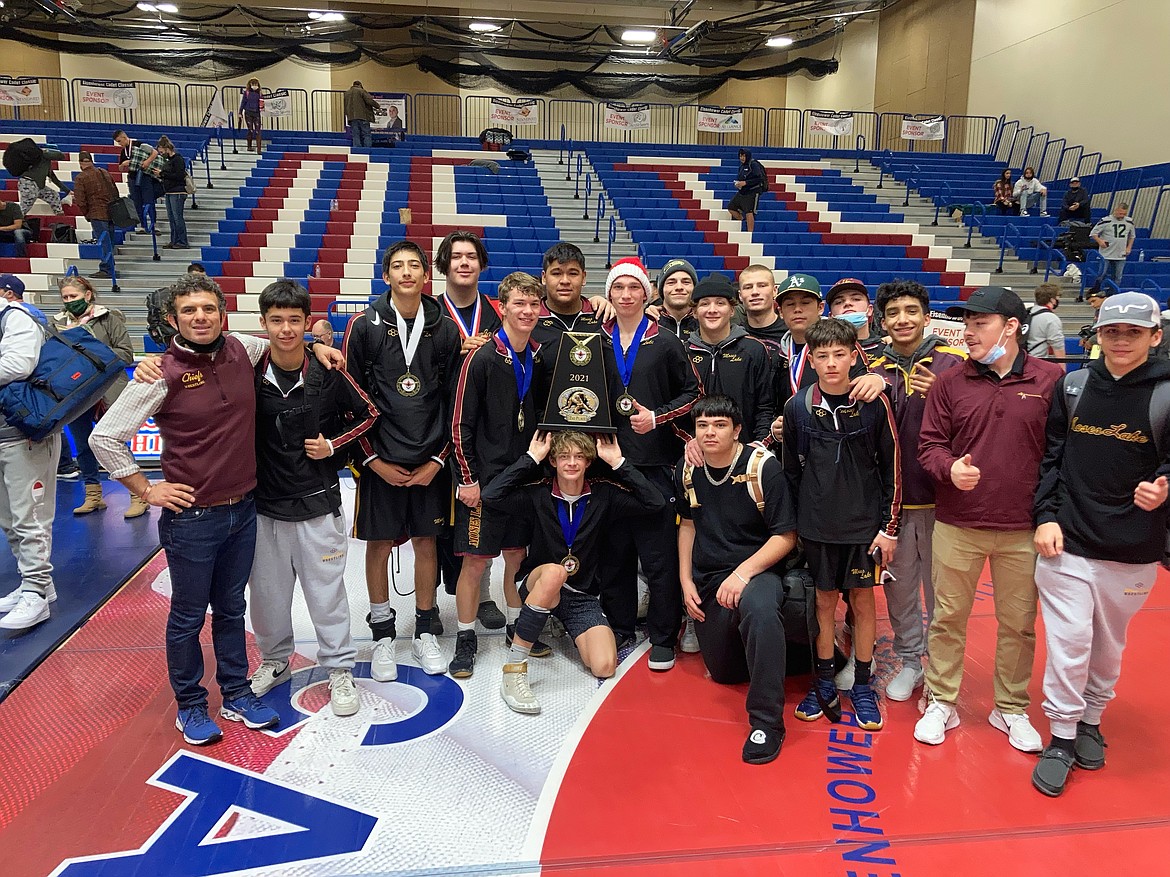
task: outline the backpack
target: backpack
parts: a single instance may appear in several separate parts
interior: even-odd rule
[[[753,158],[751,164],[753,169],[764,179],[761,185],[754,188],[754,193],[759,194],[765,193],[771,189],[771,181],[762,163]]]
[[[797,392],[801,400],[801,404],[796,405],[794,409],[797,440],[797,451],[800,464],[803,469],[810,451],[811,442],[810,435],[810,428],[812,417],[812,395],[814,388],[818,385],[814,384]],[[871,450],[868,434],[866,440],[867,453]],[[857,433],[846,433],[841,435],[842,439]]]
[[[81,414],[94,406],[125,370],[126,363],[112,350],[83,327],[59,331],[50,322],[41,325],[48,335],[40,351],[37,365],[27,379],[10,383],[0,389],[0,411],[7,422],[33,441],[41,441],[62,429]],[[10,307],[0,314],[0,337],[8,314],[17,309],[32,318],[26,311]]]
[[[147,312],[148,336],[157,344],[165,348],[178,331],[166,320],[165,300],[170,287],[163,287],[155,290],[147,295],[145,301]]]
[[[761,446],[753,445],[751,454],[747,464],[745,486],[761,514],[764,512],[765,500],[760,474],[764,461],[769,458],[776,458],[772,452]],[[694,466],[688,462],[684,462],[682,474],[683,485],[691,508],[700,507],[693,485]]]
[[[23,138],[12,143],[6,148],[3,158],[3,165],[13,177],[20,177],[42,161],[43,153],[42,147],[30,138]]]
[[[62,223],[54,224],[50,242],[54,243],[77,244],[78,240],[75,227]]]
[[[1157,383],[1150,398],[1149,417],[1152,428],[1155,450],[1161,460],[1165,458],[1170,441],[1170,380]],[[1070,429],[1075,411],[1088,379],[1089,369],[1085,367],[1069,373],[1064,377],[1064,396],[1068,422]],[[1170,569],[1170,527],[1169,525],[1164,546],[1163,567]]]
[[[1047,356],[1047,343],[1044,350],[1039,350],[1036,343],[1029,340],[1028,337],[1032,322],[1037,316],[1050,311],[1046,307],[1035,305],[1030,305],[1027,310],[1027,319],[1021,325],[1021,331],[1025,339],[1025,350],[1029,355],[1036,356]],[[1064,354],[1064,350],[1057,350],[1054,355],[1059,356]]]

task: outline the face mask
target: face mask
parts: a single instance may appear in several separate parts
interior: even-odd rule
[[[1006,327],[997,342],[983,357],[977,359],[978,363],[990,366],[1007,354],[1007,350],[1002,342],[1006,335]]]
[[[847,323],[857,329],[867,326],[869,322],[869,317],[863,312],[851,312],[838,315],[837,318]]]
[[[63,303],[65,310],[75,317],[79,317],[85,313],[90,306],[90,302],[83,298],[79,298],[68,302]]]

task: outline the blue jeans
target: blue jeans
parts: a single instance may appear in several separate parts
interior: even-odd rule
[[[187,196],[185,193],[167,193],[166,198],[168,219],[170,226],[170,244],[188,246],[187,230],[184,217],[184,209]]]
[[[1105,270],[1104,277],[1110,278],[1120,287],[1126,262],[1124,258],[1121,259],[1105,259]]]
[[[372,147],[371,123],[369,121],[357,119],[350,119],[350,125],[352,133],[353,147]]]
[[[256,533],[256,509],[251,494],[237,504],[187,509],[180,513],[163,510],[159,523],[160,542],[166,554],[172,585],[171,605],[166,628],[166,644],[169,678],[180,709],[207,705],[207,692],[201,683],[204,665],[200,636],[208,606],[212,609],[212,641],[216,662],[216,679],[225,700],[246,695],[250,690],[247,677],[248,665],[244,627],[245,591],[254,557]]]
[[[0,242],[15,244],[15,253],[16,257],[21,258],[25,257],[27,253],[27,245],[32,239],[32,232],[28,227],[7,231],[0,231]]]
[[[77,450],[76,460],[84,484],[100,484],[99,464],[89,445],[89,438],[93,430],[95,423],[96,406],[83,413],[68,425],[69,430]]]
[[[113,253],[113,238],[114,230],[111,224],[107,221],[92,219],[90,223],[94,238],[101,244],[102,254],[100,264],[101,269],[111,274],[114,272]],[[103,233],[108,235],[103,241],[102,237]]]

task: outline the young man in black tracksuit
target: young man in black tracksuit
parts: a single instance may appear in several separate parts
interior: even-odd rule
[[[426,673],[439,674],[446,668],[432,626],[436,622],[435,593],[438,573],[436,537],[442,530],[449,506],[449,488],[442,476],[450,447],[449,392],[459,370],[460,334],[432,297],[422,294],[429,275],[427,255],[413,242],[401,241],[389,246],[383,258],[383,278],[389,288],[370,307],[350,320],[343,343],[349,373],[375,403],[381,415],[376,428],[361,439],[361,465],[358,472],[353,535],[367,542],[365,568],[371,607],[369,622],[375,642],[370,674],[378,681],[392,681],[398,675],[394,652],[395,614],[389,602],[388,564],[393,547],[409,537],[414,553],[416,620],[412,652]]]
[[[618,437],[627,459],[662,494],[665,506],[658,512],[646,515],[625,531],[616,531],[608,562],[616,566],[603,598],[609,615],[611,603],[616,603],[615,632],[632,634],[636,611],[636,571],[639,558],[649,587],[648,633],[651,643],[649,669],[662,671],[671,669],[683,611],[679,584],[676,517],[672,471],[688,435],[674,426],[686,417],[698,396],[698,381],[683,344],[647,316],[644,310],[652,288],[645,268],[637,258],[618,259],[607,277],[606,294],[617,316],[602,327],[607,372]]]
[[[616,643],[598,598],[602,582],[599,570],[611,536],[621,520],[661,512],[667,504],[660,492],[626,461],[616,438],[602,435],[597,442],[580,432],[568,431],[536,434],[524,454],[489,484],[482,497],[490,510],[519,515],[531,521],[529,549],[519,574],[526,579],[522,593],[525,599],[503,671],[501,693],[509,707],[521,713],[538,713],[541,707],[527,683],[527,657],[550,614],[556,615],[572,638],[588,670],[601,680],[612,676],[616,668]],[[586,471],[597,455],[611,468],[610,476],[586,479]],[[553,478],[546,477],[543,464],[547,457],[556,472]]]
[[[573,244],[561,242],[548,249],[543,256],[541,280],[544,286],[544,296],[538,321],[532,332],[533,339],[544,348],[548,361],[555,362],[555,353],[564,332],[599,332],[602,321],[612,316],[612,312],[601,295],[585,299],[582,294],[587,275],[583,252]]]
[[[877,731],[884,724],[869,680],[877,625],[874,590],[882,563],[894,557],[901,509],[901,484],[896,426],[889,401],[883,394],[873,403],[852,402],[849,398],[849,372],[859,355],[852,326],[835,318],[814,323],[806,335],[810,358],[819,382],[793,396],[785,405],[783,428],[783,466],[798,512],[798,529],[816,590],[818,627],[815,686],[796,710],[796,717],[812,722],[837,701],[834,659],[835,616],[839,592],[847,592],[854,619],[855,679],[849,694],[859,727]]]
[[[257,513],[256,551],[251,572],[249,610],[262,662],[249,680],[254,693],[259,697],[291,677],[290,660],[295,647],[291,609],[294,585],[298,580],[318,639],[318,664],[329,673],[330,705],[337,716],[353,715],[360,705],[352,674],[356,653],[350,633],[350,616],[344,576],[348,546],[337,474],[341,449],[374,426],[379,411],[345,371],[326,369],[305,351],[303,337],[311,315],[310,293],[292,280],[279,280],[266,287],[259,296],[260,317],[269,339],[269,348],[256,366],[257,389],[256,438],[257,485],[254,493]]]
[[[529,540],[528,525],[521,517],[482,507],[482,493],[499,474],[523,454],[534,434],[548,390],[543,347],[531,336],[540,314],[542,285],[533,276],[515,271],[500,282],[498,293],[503,325],[488,343],[467,354],[462,363],[453,400],[451,428],[456,460],[457,497],[455,523],[455,549],[464,558],[456,592],[459,630],[455,654],[448,670],[459,679],[472,676],[478,646],[475,629],[480,577],[491,558],[504,553],[504,590],[509,626],[519,617],[520,601],[514,582]]]
[[[1166,548],[1170,429],[1165,417],[1170,403],[1170,362],[1149,355],[1161,340],[1159,304],[1147,295],[1128,291],[1105,299],[1095,324],[1103,356],[1090,362],[1083,372],[1065,375],[1056,384],[1046,428],[1047,441],[1034,506],[1038,558],[1035,577],[1044,619],[1047,652],[1043,706],[1053,734],[1032,774],[1033,787],[1052,798],[1062,794],[1073,766],[1093,771],[1105,766],[1105,741],[1099,728],[1119,675],[1129,622],[1146,602]]]

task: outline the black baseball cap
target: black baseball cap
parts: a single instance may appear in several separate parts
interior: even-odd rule
[[[718,273],[713,273],[702,279],[695,287],[692,294],[692,302],[696,304],[704,298],[711,297],[720,297],[725,298],[734,303],[738,300],[738,291],[732,283],[725,275]]]
[[[999,287],[986,287],[976,290],[964,303],[945,309],[948,316],[961,318],[968,313],[998,314],[1007,318],[1015,318],[1022,323],[1027,320],[1027,309],[1021,298],[1010,289]]]

